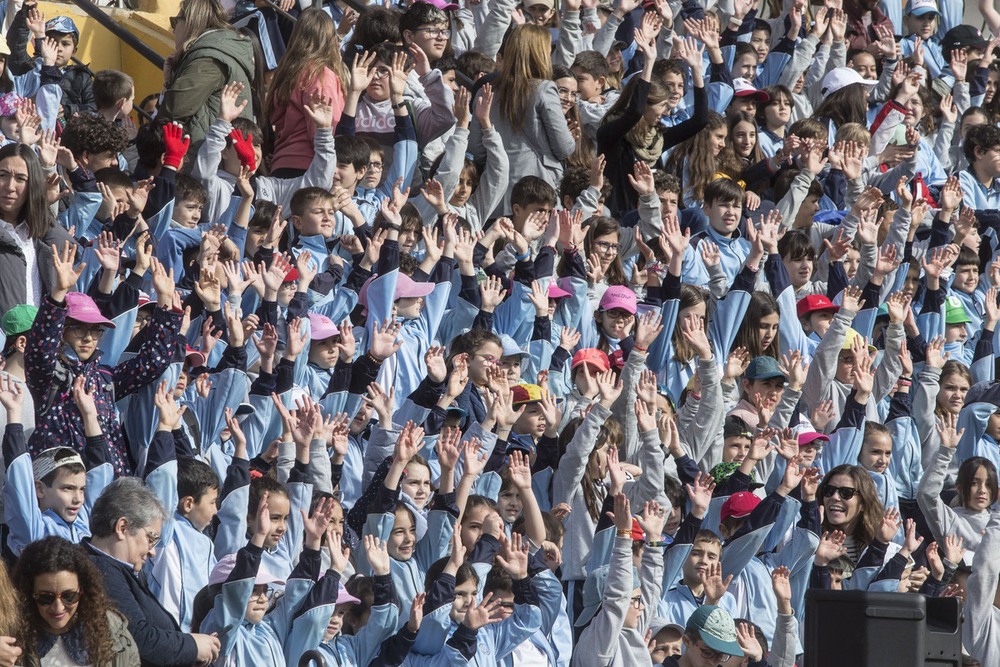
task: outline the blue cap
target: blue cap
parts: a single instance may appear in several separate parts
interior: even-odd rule
[[[46,21],[45,28],[46,33],[51,32],[55,32],[67,34],[75,34],[79,37],[79,31],[72,19],[67,16],[58,16]]]
[[[523,358],[530,357],[529,353],[521,349],[521,348],[511,336],[505,334],[501,336],[501,342],[503,350],[502,357],[519,356]]]
[[[787,376],[780,369],[777,362],[773,357],[765,356],[761,356],[753,359],[748,366],[744,376],[748,380],[763,380],[780,377],[787,381]]]

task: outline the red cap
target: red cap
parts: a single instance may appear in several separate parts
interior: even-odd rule
[[[740,492],[730,496],[723,504],[721,510],[721,518],[723,521],[729,518],[742,518],[748,516],[759,503],[760,499],[752,493],[748,492]]]
[[[839,311],[840,307],[833,304],[827,296],[820,294],[813,294],[800,299],[797,304],[797,316],[800,318],[810,313],[829,310],[835,312]]]
[[[190,363],[191,368],[197,368],[205,365],[207,360],[206,355],[202,352],[187,345],[186,350],[185,359]]]
[[[286,274],[284,278],[284,282],[297,281],[300,277],[296,267],[292,266]]]
[[[593,370],[597,372],[607,372],[611,367],[609,359],[606,353],[596,348],[585,348],[578,351],[573,357],[571,365],[571,369],[575,369],[581,365],[586,364]]]
[[[631,537],[633,541],[645,541],[645,534],[636,518],[633,518],[632,524],[632,528]]]

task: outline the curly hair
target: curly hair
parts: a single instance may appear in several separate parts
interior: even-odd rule
[[[119,153],[128,145],[128,139],[124,129],[96,115],[84,114],[72,118],[68,121],[62,135],[62,145],[70,149],[76,159],[80,158],[84,152],[92,154],[102,153],[108,151]]]
[[[113,647],[107,613],[113,608],[105,593],[102,576],[83,547],[56,536],[50,536],[29,544],[23,550],[12,574],[14,586],[21,598],[24,619],[18,637],[25,656],[34,656],[37,660],[38,633],[44,626],[44,622],[33,599],[36,578],[41,575],[66,571],[76,575],[79,582],[80,598],[76,612],[71,622],[80,625],[91,664],[99,666],[110,665],[113,657]]]

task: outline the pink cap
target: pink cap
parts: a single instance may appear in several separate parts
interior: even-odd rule
[[[323,340],[339,334],[340,332],[336,324],[328,317],[324,315],[316,313],[309,313],[309,319],[311,327],[310,334],[311,339],[316,340]]]
[[[236,562],[237,554],[233,553],[226,556],[219,560],[211,572],[208,584],[211,585],[224,583],[228,578],[234,567]],[[259,566],[255,581],[255,584],[269,584],[274,583],[284,585],[284,581],[272,575],[262,562]]]
[[[550,281],[548,288],[548,292],[547,296],[550,298],[561,298],[566,297],[571,295],[570,292],[560,287],[555,281]]]
[[[434,290],[435,284],[427,282],[417,282],[405,274],[401,273],[398,276],[394,299],[424,297],[430,294]]]
[[[116,328],[116,325],[110,320],[103,316],[98,307],[91,297],[85,294],[76,292],[69,292],[65,298],[68,309],[67,318],[75,320],[83,323],[104,325],[110,328]]]
[[[798,435],[798,443],[800,447],[816,442],[825,443],[831,441],[828,436],[815,432],[803,432]]]
[[[417,0],[420,1],[425,1],[434,6],[445,11],[450,11],[459,9],[459,5],[454,3],[448,2],[444,0]]]
[[[606,291],[600,301],[600,309],[606,311],[617,309],[622,309],[627,311],[632,314],[637,313],[637,299],[634,292],[626,286],[611,286]]]

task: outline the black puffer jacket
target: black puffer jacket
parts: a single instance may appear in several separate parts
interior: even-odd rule
[[[93,95],[91,74],[86,66],[71,65],[63,68],[61,85],[63,92],[62,106],[63,110],[63,118],[69,118],[78,113],[95,113],[97,109]],[[8,67],[12,76],[20,76],[29,72],[36,67],[36,61],[27,54],[27,46],[33,36],[26,23],[27,12],[37,5],[25,4],[15,16],[6,36],[11,53],[8,59]]]

